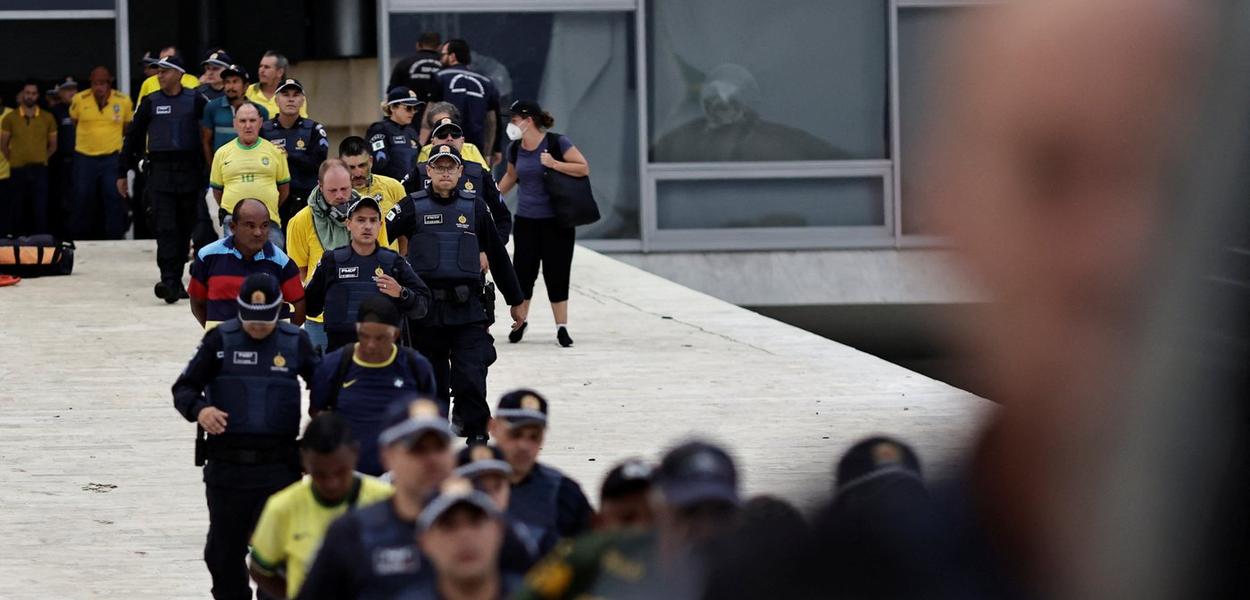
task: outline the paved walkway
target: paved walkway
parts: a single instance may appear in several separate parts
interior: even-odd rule
[[[207,598],[208,576],[200,557],[206,529],[206,511],[199,471],[191,465],[193,428],[172,409],[169,387],[201,337],[185,301],[170,307],[153,297],[154,243],[142,242],[81,243],[75,276],[32,280],[0,290],[0,592],[0,598]],[[575,260],[571,305],[574,348],[559,349],[543,300],[534,307],[526,341],[518,345],[501,344],[490,382],[492,397],[520,384],[535,387],[552,400],[552,427],[543,458],[580,479],[591,497],[612,462],[628,455],[655,457],[675,440],[695,434],[727,443],[738,458],[748,492],[775,492],[807,506],[827,493],[834,457],[855,439],[875,432],[893,432],[914,442],[931,468],[951,464],[990,403],[876,358],[690,290],[580,247]],[[500,322],[494,330],[502,342],[507,328]]]

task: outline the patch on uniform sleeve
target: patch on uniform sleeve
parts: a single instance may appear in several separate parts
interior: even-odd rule
[[[386,221],[390,222],[395,220],[401,211],[400,205],[395,205],[388,212],[386,216]]]
[[[386,144],[384,135],[379,134],[373,137],[370,142],[370,148],[374,151],[380,151],[385,149]]]

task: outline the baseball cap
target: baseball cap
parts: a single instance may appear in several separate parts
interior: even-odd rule
[[[158,59],[154,64],[157,68],[170,69],[174,69],[182,73],[186,73],[186,69],[181,58],[176,55]]]
[[[630,458],[618,464],[609,471],[601,487],[600,495],[601,499],[615,498],[639,492],[645,491],[652,486],[655,468],[649,463],[639,458]]]
[[[159,60],[159,52],[145,51],[141,59],[141,64],[146,67],[149,66],[154,66]]]
[[[286,88],[297,88],[301,94],[305,93],[301,83],[297,80],[293,78],[287,78],[281,82],[275,91],[275,93],[280,92]]]
[[[220,75],[223,79],[228,76],[238,76],[246,82],[250,80],[250,76],[245,67],[237,64],[231,64],[224,68]]]
[[[358,199],[351,203],[347,210],[347,215],[349,216],[357,210],[361,208],[372,208],[378,212],[381,217],[381,211],[379,202],[371,195],[361,195]]]
[[[433,147],[426,164],[432,164],[438,159],[444,157],[450,157],[458,164],[463,164],[459,151],[453,145],[447,144],[440,144]]]
[[[529,100],[516,100],[511,105],[509,109],[510,113],[515,115],[540,116],[543,112],[541,107],[537,102]]]
[[[229,54],[224,50],[219,49],[207,54],[201,63],[203,65],[213,65],[228,68],[234,62]]]
[[[442,415],[439,407],[433,400],[421,398],[407,402],[397,402],[389,406],[385,413],[383,421],[384,426],[378,438],[378,446],[388,446],[402,442],[411,444],[429,432],[450,443],[451,433],[447,419]]]
[[[740,501],[737,491],[737,476],[733,460],[722,448],[706,442],[690,441],[670,450],[663,458],[654,476],[654,480],[668,503],[680,507],[688,507],[705,503],[724,503],[737,505]]]
[[[390,105],[401,104],[410,105],[418,105],[423,104],[415,92],[404,86],[397,86],[392,88],[388,91],[385,104]]]
[[[266,273],[254,273],[246,278],[240,288],[237,300],[238,304],[238,316],[241,321],[266,322],[273,322],[277,320],[283,303],[283,297],[277,279]]]
[[[463,128],[456,121],[449,117],[445,117],[440,119],[433,129],[431,135],[432,138],[440,138],[444,132],[450,132],[457,137],[463,135]]]
[[[79,85],[77,81],[71,76],[66,76],[63,81],[54,87],[54,90],[59,91],[66,89],[79,89]]]
[[[361,301],[356,318],[356,323],[379,323],[396,327],[401,327],[401,317],[398,309],[393,301],[379,294],[370,296]]]
[[[495,416],[510,427],[516,427],[526,425],[538,425],[546,427],[548,418],[548,403],[542,396],[535,391],[528,389],[520,389],[506,393],[501,399],[496,408]]]
[[[917,479],[921,479],[921,468],[917,455],[908,445],[898,440],[885,436],[875,436],[860,441],[853,445],[843,456],[836,467],[835,488],[840,491],[867,478],[893,473],[900,474]]]
[[[462,505],[473,507],[481,511],[491,518],[499,518],[501,514],[500,510],[486,494],[475,489],[470,481],[461,477],[452,476],[442,483],[437,492],[428,499],[421,512],[417,524],[420,530],[425,530],[431,527],[444,515],[454,508]]]
[[[502,451],[496,447],[483,444],[475,444],[462,449],[457,456],[457,467],[454,474],[461,477],[472,479],[481,475],[493,473],[509,476],[513,471],[510,465],[504,458]]]

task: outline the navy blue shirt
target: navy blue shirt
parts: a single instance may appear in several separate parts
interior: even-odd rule
[[[493,146],[488,147],[484,142],[487,113],[492,110],[499,115],[499,95],[493,81],[485,75],[466,69],[461,66],[446,67],[437,73],[437,78],[442,88],[442,99],[456,106],[461,117],[461,123],[466,141],[474,144],[488,156]]]
[[[416,523],[403,520],[395,511],[392,500],[371,505],[345,514],[331,524],[324,537],[321,547],[306,576],[298,598],[337,600],[352,598],[363,600],[396,598],[406,590],[418,589],[424,581],[434,577],[433,568],[427,564],[416,546]]]

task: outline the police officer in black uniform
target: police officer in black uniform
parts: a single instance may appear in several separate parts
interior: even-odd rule
[[[431,292],[409,264],[394,251],[381,246],[376,239],[381,227],[381,211],[377,200],[370,196],[358,198],[347,210],[347,225],[352,241],[341,248],[326,250],[305,289],[305,300],[308,314],[322,314],[327,336],[327,353],[356,341],[356,319],[362,300],[380,294],[390,297],[405,317],[419,319],[425,316],[431,304]]]
[[[469,160],[463,163],[464,172],[457,185],[458,189],[477,194],[490,208],[496,228],[501,240],[506,244],[512,228],[512,215],[503,201],[492,175],[481,163]],[[448,144],[461,151],[464,141],[463,128],[453,119],[449,117],[440,120],[431,132],[432,145]],[[427,164],[419,162],[413,172],[408,175],[403,182],[405,191],[411,194],[427,188],[429,184],[428,168]]]
[[[403,86],[390,89],[382,106],[385,118],[370,125],[365,135],[373,161],[372,172],[392,177],[398,181],[404,179],[413,169],[420,151],[419,131],[411,125],[423,104],[415,92]]]
[[[291,177],[289,195],[279,208],[282,229],[286,230],[288,221],[307,204],[310,193],[317,185],[318,168],[328,155],[329,141],[323,124],[300,116],[299,112],[304,104],[304,89],[298,80],[289,78],[281,82],[275,91],[275,100],[279,106],[279,114],[263,123],[259,136],[268,140],[285,152]]]
[[[302,392],[297,378],[309,382],[320,359],[303,329],[277,319],[284,303],[278,281],[269,274],[257,273],[245,279],[239,294],[239,316],[207,332],[193,358],[172,387],[175,408],[189,421],[198,423],[200,430],[196,448],[196,466],[202,465],[210,522],[204,557],[212,577],[214,598],[246,599],[252,597],[245,560],[251,533],[268,496],[301,478],[296,439],[300,425]]]
[[[146,203],[152,212],[157,242],[157,263],[160,270],[160,280],[154,288],[155,295],[170,304],[188,296],[182,282],[183,266],[187,260],[192,233],[197,221],[197,203],[204,204],[206,189],[200,131],[200,123],[207,100],[193,90],[184,88],[179,80],[186,70],[178,56],[170,56],[156,62],[161,89],[141,99],[125,138],[124,147],[120,157],[117,187],[122,198],[130,197],[125,173],[132,168],[135,157],[142,156],[145,145],[147,149]]]
[[[493,307],[487,308],[482,301],[482,273],[488,260],[497,285],[511,308],[513,320],[518,321],[517,308],[523,300],[513,267],[495,228],[489,208],[479,197],[458,187],[463,171],[461,158],[453,145],[441,144],[433,147],[428,163],[431,180],[429,188],[406,197],[387,214],[388,228],[395,236],[407,238],[407,260],[431,289],[434,300],[427,315],[413,324],[414,347],[429,359],[434,367],[441,400],[446,404],[453,394],[456,400],[452,426],[471,443],[486,441],[490,410],[486,400],[487,369],[497,357],[488,329],[493,320]]]

